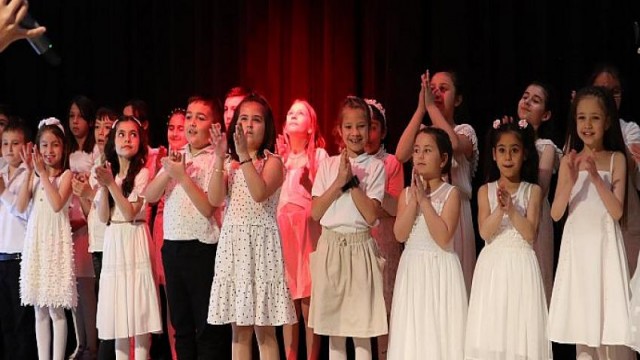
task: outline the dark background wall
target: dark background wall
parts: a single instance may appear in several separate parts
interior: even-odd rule
[[[556,123],[562,130],[570,92],[582,84],[596,63],[607,61],[619,66],[626,81],[622,112],[626,119],[637,118],[639,113],[640,56],[636,52],[632,23],[640,20],[639,1],[494,1],[352,0],[302,1],[280,0],[242,1],[211,1],[35,0],[30,2],[32,15],[48,28],[48,34],[63,59],[62,65],[53,68],[36,57],[26,42],[15,43],[0,56],[0,102],[11,103],[17,113],[33,121],[48,116],[65,117],[71,96],[84,93],[101,104],[121,109],[122,103],[133,97],[145,99],[151,105],[156,143],[163,139],[166,116],[173,107],[185,105],[188,95],[203,92],[221,98],[231,86],[241,84],[253,87],[267,96],[280,123],[292,100],[298,97],[308,98],[319,114],[325,134],[329,134],[340,100],[349,94],[378,98],[386,107],[390,124],[389,147],[394,149],[396,140],[415,109],[420,75],[427,68],[455,67],[463,72],[465,87],[465,100],[460,119],[472,123],[481,134],[493,118],[505,114],[514,114],[517,100],[528,82],[540,78],[556,86],[558,102]]]

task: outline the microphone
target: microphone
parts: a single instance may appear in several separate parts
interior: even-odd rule
[[[58,66],[61,62],[61,58],[55,51],[51,42],[47,36],[43,34],[37,37],[30,39],[28,38],[26,39],[37,54],[42,56],[50,65],[54,66]],[[27,14],[20,23],[20,27],[21,26],[26,29],[32,29],[36,28],[40,26],[36,20],[29,14]]]
[[[638,54],[640,54],[640,26],[638,22],[637,21],[633,23],[634,33],[635,45],[638,46],[637,51]]]

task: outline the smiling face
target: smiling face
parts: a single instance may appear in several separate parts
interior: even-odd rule
[[[603,108],[601,101],[597,98],[593,96],[586,96],[579,101],[576,110],[576,123],[578,136],[583,142],[585,146],[595,150],[600,150],[603,145],[603,140],[605,131],[610,125]]]
[[[209,130],[213,122],[213,114],[211,108],[203,102],[195,101],[188,105],[184,123],[187,140],[193,149],[198,150],[210,145],[210,137]]]
[[[58,137],[50,130],[45,130],[41,135],[39,139],[38,148],[40,153],[43,157],[44,163],[47,167],[57,168],[61,167],[62,163],[62,159],[64,152],[64,146],[63,139]]]
[[[131,159],[138,153],[140,145],[140,126],[134,121],[130,121],[122,120],[117,123],[116,128],[112,130],[115,131],[115,148],[117,156],[127,159]]]
[[[99,119],[96,119],[94,127],[94,133],[97,144],[101,153],[105,152],[103,151],[108,138],[108,135],[112,128],[113,122],[107,115]]]
[[[425,133],[419,133],[416,138],[413,149],[412,160],[415,171],[426,180],[436,178],[441,176],[443,167],[444,167],[447,161],[447,154],[441,154],[434,135]]]
[[[20,131],[6,131],[8,132],[3,132],[1,136],[2,140],[2,156],[4,159],[11,167],[16,168],[19,166],[22,161],[20,155],[20,153],[25,143],[24,134]]]
[[[506,177],[515,181],[520,178],[520,172],[524,159],[524,155],[523,144],[514,132],[509,131],[500,134],[496,145],[493,149],[493,158],[496,163],[502,177]]]
[[[185,127],[185,115],[181,113],[176,113],[171,116],[167,125],[167,136],[170,149],[174,150],[182,148],[187,142]]]
[[[265,112],[265,108],[259,103],[250,101],[242,104],[238,110],[239,112],[237,123],[242,125],[247,141],[247,148],[250,153],[253,152],[258,151],[264,140],[265,134]]]
[[[89,122],[83,116],[78,106],[74,103],[70,106],[69,115],[69,127],[73,136],[77,139],[82,139],[86,138],[89,132]]]
[[[518,115],[519,119],[524,119],[536,129],[538,129],[542,122],[549,120],[551,112],[546,109],[547,96],[545,91],[541,86],[535,85],[529,85],[523,94],[518,104]]]
[[[369,140],[369,122],[366,116],[366,112],[362,109],[358,108],[344,107],[341,116],[342,120],[339,129],[340,136],[350,156],[354,157],[363,153],[366,145]]]
[[[447,72],[437,72],[431,79],[430,85],[433,93],[435,106],[441,111],[445,119],[452,120],[455,108],[456,107],[461,104],[462,100],[461,96],[458,96],[453,79],[451,74]]]

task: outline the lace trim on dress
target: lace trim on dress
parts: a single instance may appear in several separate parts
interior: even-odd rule
[[[471,177],[474,177],[478,167],[479,157],[478,140],[475,131],[471,125],[467,124],[462,124],[455,126],[454,131],[459,134],[466,136],[472,143],[473,147],[473,151],[472,156],[470,160],[471,170]]]

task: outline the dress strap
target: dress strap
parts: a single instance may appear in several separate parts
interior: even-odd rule
[[[609,171],[611,175],[613,173],[613,169],[614,161],[615,152],[612,152],[610,160],[610,166]]]
[[[531,194],[531,190],[533,187],[534,186],[530,183],[526,182],[524,184],[524,208],[525,214],[529,203]]]
[[[456,186],[450,185],[447,190],[444,196],[443,202],[445,202],[447,201],[450,194],[455,187]]]

